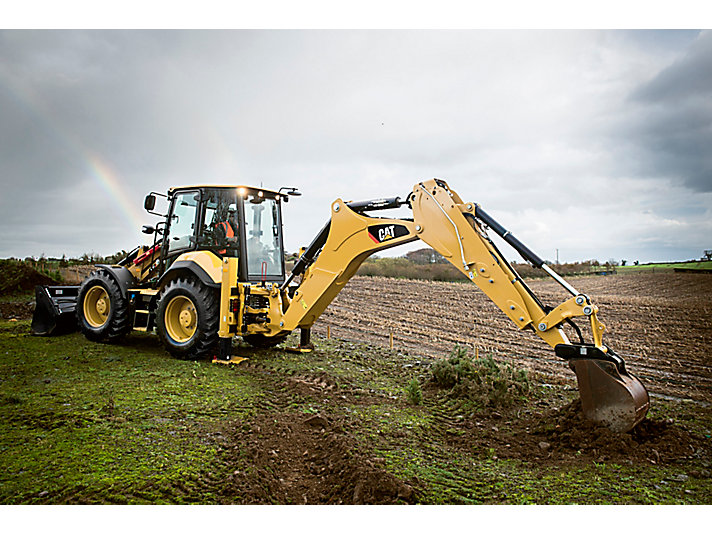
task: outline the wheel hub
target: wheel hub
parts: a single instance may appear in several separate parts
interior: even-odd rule
[[[166,332],[175,343],[186,343],[193,337],[196,331],[198,315],[192,300],[186,296],[182,295],[177,295],[171,299],[165,309],[164,317],[164,321]]]
[[[110,298],[105,288],[100,285],[95,285],[88,290],[84,298],[83,307],[83,314],[86,321],[91,328],[100,328],[107,322],[111,309],[111,303]]]
[[[185,328],[189,328],[193,324],[194,320],[194,310],[191,306],[190,308],[182,310],[179,317],[181,325]]]

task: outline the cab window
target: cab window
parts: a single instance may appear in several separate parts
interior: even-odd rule
[[[244,215],[247,256],[248,278],[253,280],[262,278],[283,277],[283,264],[279,212],[279,208],[276,200],[262,197],[255,193],[248,195],[244,202],[245,217]]]
[[[193,191],[177,193],[174,198],[173,211],[170,222],[170,232],[168,249],[169,253],[179,250],[190,248],[194,245],[191,239],[195,233],[195,223],[197,214],[199,193]]]

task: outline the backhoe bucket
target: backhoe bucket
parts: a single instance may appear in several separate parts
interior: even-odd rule
[[[77,324],[75,310],[79,286],[35,286],[36,304],[31,325],[32,334],[40,336],[58,335],[76,330]]]
[[[587,419],[604,424],[616,432],[627,432],[643,420],[649,410],[649,396],[643,384],[634,376],[627,372],[623,359],[609,348],[602,349],[588,344],[560,344],[555,347],[556,354],[568,361],[577,378],[583,413]]]
[[[627,432],[636,426],[647,414],[649,407],[649,397],[646,389],[637,378],[620,369],[614,362],[595,359],[572,359],[569,363],[577,377],[583,412],[586,418],[604,424],[616,432]]]

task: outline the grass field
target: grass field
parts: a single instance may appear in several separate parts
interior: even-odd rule
[[[120,346],[90,343],[77,333],[52,339],[29,336],[29,321],[1,321],[0,326],[0,452],[4,461],[0,481],[0,504],[103,503],[419,503],[560,504],[629,503],[712,504],[709,446],[710,412],[695,404],[657,400],[649,417],[656,422],[675,421],[675,430],[693,445],[683,455],[666,452],[664,440],[657,444],[630,441],[620,452],[603,447],[601,433],[570,445],[571,439],[542,426],[542,421],[556,421],[556,410],[577,396],[570,387],[542,383],[532,375],[532,391],[525,404],[472,411],[429,383],[431,357],[338,340],[317,339],[319,349],[306,356],[281,350],[254,351],[242,345],[236,349],[250,358],[248,365],[227,368],[209,363],[176,361],[163,351],[154,335],[132,334]],[[411,404],[409,390],[414,380],[422,390],[422,405]]]
[[[639,272],[652,271],[654,272],[678,269],[701,270],[707,270],[712,271],[712,261],[698,261],[696,262],[686,262],[664,263],[653,263],[638,265],[617,266],[616,270],[621,273],[632,272]]]

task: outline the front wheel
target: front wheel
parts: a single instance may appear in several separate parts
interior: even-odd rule
[[[128,301],[122,294],[118,284],[106,271],[100,270],[92,273],[81,285],[78,292],[76,311],[78,326],[87,339],[92,341],[109,342],[119,339],[129,332],[132,328],[128,306]]]
[[[219,303],[216,291],[193,278],[178,278],[168,283],[162,290],[156,313],[158,334],[164,346],[174,357],[185,360],[194,360],[204,357],[215,350],[218,339],[219,315]]]

